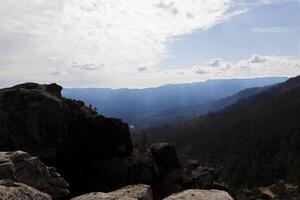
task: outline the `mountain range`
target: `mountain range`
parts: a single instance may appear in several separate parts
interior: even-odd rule
[[[68,98],[79,99],[97,108],[98,112],[109,117],[121,118],[126,122],[135,126],[144,126],[155,125],[174,122],[196,116],[207,112],[215,110],[223,104],[227,106],[228,102],[214,102],[214,101],[233,95],[238,92],[245,89],[255,87],[261,87],[285,81],[288,77],[265,77],[263,78],[239,79],[217,80],[209,80],[201,82],[178,84],[168,84],[156,88],[134,89],[83,88],[67,88],[63,89],[62,94]],[[239,96],[244,94],[238,94],[227,101],[232,101]],[[249,93],[254,92],[252,89]],[[215,109],[210,107],[218,107]]]

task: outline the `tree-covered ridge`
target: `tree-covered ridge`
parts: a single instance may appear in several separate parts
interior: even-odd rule
[[[219,165],[222,173],[227,181],[233,185],[239,187],[243,185],[261,185],[266,184],[280,178],[287,178],[296,181],[300,181],[300,117],[299,113],[300,109],[300,76],[289,80],[283,83],[272,87],[260,93],[248,98],[239,101],[235,104],[215,113],[211,113],[202,117],[195,118],[179,125],[148,129],[148,132],[153,140],[165,140],[174,142],[181,151],[190,156],[199,158],[210,163]]]

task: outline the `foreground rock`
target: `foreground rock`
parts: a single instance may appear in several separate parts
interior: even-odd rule
[[[27,83],[8,88],[0,89],[0,151],[9,151],[22,150],[28,152],[32,155],[37,156],[47,165],[56,167],[58,171],[62,174],[70,184],[71,190],[80,193],[88,192],[92,189],[96,188],[100,190],[104,185],[110,189],[116,188],[117,186],[98,183],[97,186],[90,185],[92,179],[100,179],[94,176],[92,167],[94,162],[100,162],[115,158],[124,157],[131,155],[132,147],[128,126],[119,119],[112,119],[99,115],[90,108],[85,106],[83,102],[67,99],[61,96],[62,87],[55,84],[46,85],[42,85],[34,83]]]
[[[28,153],[21,151],[16,151],[14,152],[0,152],[0,179],[10,179],[19,182],[23,183],[36,189],[46,193],[50,195],[54,198],[64,197],[69,194],[68,184],[57,172],[55,168],[48,167],[44,164],[36,157],[31,157]]]
[[[153,195],[150,186],[141,184],[137,184],[139,185],[132,185],[122,188],[118,190],[107,193],[96,192],[83,195],[74,198],[71,200],[153,200]]]
[[[281,180],[269,186],[249,189],[240,189],[237,193],[237,199],[240,200],[288,200],[299,200],[300,198],[300,190],[298,185],[294,183],[285,182],[284,180]]]
[[[33,188],[21,183],[14,182],[10,180],[0,180],[0,200],[51,200],[52,198],[47,194],[41,192]]]
[[[174,194],[168,197],[164,198],[164,200],[234,200],[227,192],[219,190],[208,190],[194,189],[190,189],[192,190],[188,190],[175,194]]]

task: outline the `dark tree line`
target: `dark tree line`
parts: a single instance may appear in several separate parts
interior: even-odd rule
[[[211,165],[219,168],[222,175],[228,183],[235,187],[264,185],[283,178],[293,181],[300,182],[300,78],[297,77],[277,86],[271,88],[252,97],[242,100],[235,104],[217,113],[211,113],[205,116],[193,119],[176,126],[166,126],[148,129],[149,138],[153,141],[169,141],[175,143],[179,151],[179,154],[186,157],[193,157],[202,160],[203,164]]]

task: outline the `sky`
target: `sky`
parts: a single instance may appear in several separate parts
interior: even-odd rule
[[[83,87],[138,88],[153,87],[169,83],[178,83],[195,82],[211,79],[218,79],[300,75],[300,0],[150,0],[50,0],[0,0],[0,87],[5,87],[24,82],[50,83],[55,82],[65,87]]]

